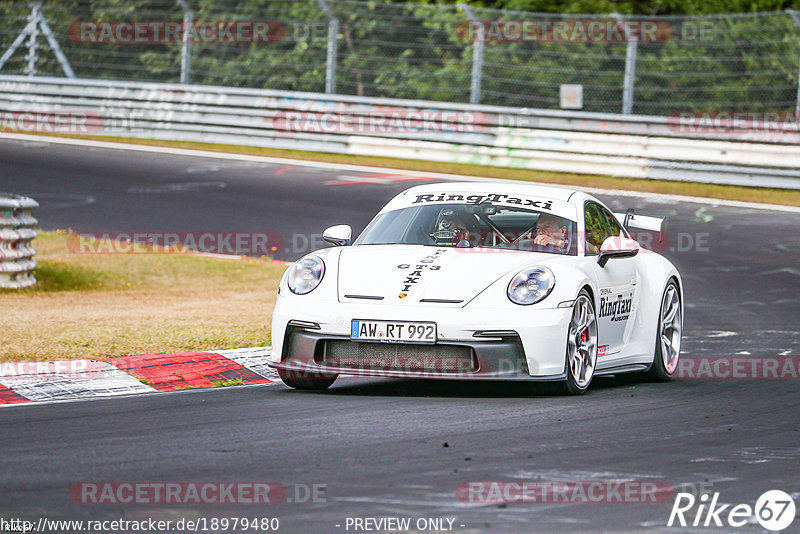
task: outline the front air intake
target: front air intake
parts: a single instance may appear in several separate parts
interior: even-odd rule
[[[443,344],[431,345],[354,342],[346,340],[325,340],[323,349],[315,359],[320,365],[344,369],[422,372],[442,374],[474,373],[478,367],[472,348],[467,346]]]

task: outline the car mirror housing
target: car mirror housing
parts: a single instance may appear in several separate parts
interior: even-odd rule
[[[628,238],[621,232],[619,236],[607,238],[602,244],[598,258],[598,264],[604,268],[609,259],[616,258],[626,258],[636,256],[640,250],[640,245],[635,240]]]
[[[351,241],[352,231],[351,227],[348,225],[338,225],[327,228],[323,233],[323,240],[335,246],[344,246],[349,245]]]

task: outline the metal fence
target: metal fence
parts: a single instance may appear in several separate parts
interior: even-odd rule
[[[547,110],[523,110],[519,108],[406,100],[197,85],[163,84],[0,75],[0,124],[5,131],[112,136],[239,145],[497,166],[650,179],[683,180],[734,185],[800,189],[800,151],[796,150],[800,133],[796,128],[742,131],[733,136],[727,132],[696,133],[689,139],[670,118]]]
[[[612,15],[571,15],[505,11],[455,5],[392,4],[343,0],[51,0],[31,3],[5,0],[0,5],[0,74],[13,74],[197,84],[330,93],[548,109],[570,106],[586,111],[664,116],[681,112],[732,111],[773,112],[800,116],[798,81],[800,74],[800,17],[793,11],[751,14],[684,17],[624,17]]]
[[[31,241],[38,235],[34,228],[37,222],[31,213],[39,204],[35,201],[27,197],[6,193],[0,193],[0,288],[24,288],[35,284],[36,280],[32,272],[36,268],[35,251]]]

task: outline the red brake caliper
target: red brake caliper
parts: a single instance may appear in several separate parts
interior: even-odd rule
[[[581,335],[581,340],[582,342],[586,342],[587,337],[586,334],[586,330],[584,330]]]

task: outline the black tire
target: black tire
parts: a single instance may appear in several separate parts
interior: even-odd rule
[[[329,375],[321,373],[317,373],[301,371],[295,371],[276,369],[281,380],[287,385],[295,389],[306,390],[324,390],[331,386],[339,375]]]
[[[674,279],[668,283],[663,292],[659,309],[657,328],[654,349],[654,358],[649,369],[646,371],[620,374],[615,377],[622,383],[661,382],[670,381],[676,373],[677,367],[670,373],[665,364],[661,347],[660,338],[662,327],[663,308],[666,295],[670,288],[677,292],[680,305],[682,306],[679,289]]]
[[[567,337],[567,347],[565,355],[565,364],[566,378],[561,384],[562,393],[569,395],[582,395],[587,391],[593,378],[597,360],[597,317],[595,311],[594,303],[588,292],[583,288],[578,295],[573,312],[573,317],[568,328]],[[572,368],[572,363],[570,360],[570,336],[575,335],[572,329],[574,315],[578,305],[581,301],[585,303],[591,312],[592,319],[591,324],[593,328],[594,342],[593,355],[593,361],[591,367],[591,373],[587,381],[585,380],[579,382],[573,375]]]
[[[680,345],[679,341],[678,354],[675,355],[675,362],[671,370],[667,367],[664,356],[661,340],[664,313],[665,299],[672,290],[677,297],[678,311],[675,313],[682,314],[682,302],[679,289],[675,280],[671,279],[667,285],[662,295],[661,302],[659,309],[658,320],[654,352],[654,359],[649,370],[641,375],[646,381],[659,382],[664,382],[669,381],[674,377],[677,372],[677,361],[679,357]],[[678,338],[680,339],[681,328],[678,332]]]

